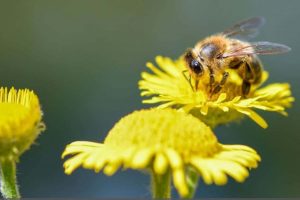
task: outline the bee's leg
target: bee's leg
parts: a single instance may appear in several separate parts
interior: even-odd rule
[[[217,94],[222,89],[226,82],[228,78],[229,74],[228,72],[224,72],[223,75],[222,79],[219,84],[218,83],[214,89],[213,88],[212,94]]]
[[[199,80],[197,78],[195,81],[195,93],[198,89]]]
[[[251,57],[251,59],[249,60],[240,60],[238,59],[234,60],[229,63],[229,68],[238,70],[240,69],[239,74],[240,76],[243,80],[241,91],[243,96],[245,97],[246,96],[249,94],[251,88],[251,84],[254,84],[260,81],[261,79],[262,70],[262,66],[260,62],[256,56],[255,57]]]
[[[210,68],[209,67],[210,75],[210,84],[209,82],[210,86],[210,93],[212,93],[213,89],[213,85],[215,82],[215,75],[212,69]]]
[[[250,63],[249,65],[248,61],[245,66],[245,72],[244,70],[245,75],[244,76],[244,80],[246,80],[248,82],[252,82],[254,80],[255,76],[255,71],[254,73],[251,66],[254,66]]]
[[[188,72],[188,76],[186,73],[189,71],[187,70],[183,70],[182,73],[184,77],[188,82],[193,91],[195,91],[193,86],[192,85],[191,80],[191,76]]]
[[[255,71],[254,73],[253,68],[254,64],[252,62],[248,63],[248,62],[243,66],[245,67],[244,74],[244,79],[242,85],[242,94],[245,98],[249,93],[251,88],[251,82],[252,84],[255,80]]]
[[[243,65],[244,61],[239,59],[238,60],[234,60],[229,63],[229,68],[234,69],[238,69]]]
[[[244,80],[242,84],[242,93],[244,97],[248,95],[250,91],[251,87],[251,83],[247,82],[249,81]]]
[[[210,74],[210,85],[212,86],[215,82],[215,75],[214,74]]]
[[[220,83],[221,86],[224,86],[228,78],[229,74],[228,72],[224,72],[223,75],[222,79]]]

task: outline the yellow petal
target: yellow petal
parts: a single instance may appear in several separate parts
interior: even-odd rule
[[[222,171],[217,164],[219,164],[219,162],[214,161],[216,160],[212,160],[205,163],[207,163],[207,166],[213,178],[213,182],[214,181],[216,185],[225,185],[227,182],[227,177]]]
[[[209,105],[205,104],[202,106],[200,111],[202,115],[207,115],[208,111],[208,106]]]
[[[136,152],[136,153],[133,157],[131,161],[131,167],[134,168],[145,168],[149,163],[152,158],[154,151],[152,148],[145,148]]]
[[[218,98],[216,102],[216,103],[220,103],[224,101],[225,99],[226,101],[227,95],[226,93],[221,93]]]
[[[77,154],[79,155],[74,156],[66,161],[65,161],[64,165],[65,171],[65,173],[69,175],[76,169],[80,166],[87,155],[83,153],[81,154]]]
[[[181,158],[175,150],[168,148],[165,152],[168,158],[170,164],[173,169],[183,168],[182,167],[182,160]]]
[[[247,178],[249,174],[247,170],[245,168],[238,164],[233,162],[225,161],[220,161],[219,163],[218,161],[220,169],[225,172],[233,178],[238,182],[242,182]]]
[[[167,159],[165,157],[162,153],[158,153],[155,158],[154,161],[154,167],[153,165],[154,170],[157,174],[161,174],[160,175],[165,173],[167,169],[168,165]]]
[[[103,159],[99,159],[95,162],[94,171],[97,173],[102,170],[102,169],[107,162],[108,159],[106,158],[107,159],[101,158]]]
[[[257,153],[253,148],[243,145],[222,145],[222,148],[225,150],[241,150],[251,152],[256,154]]]
[[[103,171],[103,173],[107,175],[108,176],[110,176],[114,174],[118,169],[120,165],[120,162],[113,162],[115,163],[110,163],[106,165]]]
[[[239,108],[237,110],[242,113],[246,115],[256,122],[259,125],[263,128],[266,129],[268,126],[267,122],[259,115],[255,112],[253,110],[244,108],[245,109]]]
[[[173,177],[174,185],[178,191],[181,197],[183,197],[187,196],[189,192],[188,189],[186,182],[184,173],[182,169],[177,170],[173,171]]]
[[[86,159],[85,159],[83,163],[83,167],[88,169],[92,169],[94,168],[96,163],[100,160],[103,160],[103,156],[105,152],[101,148],[101,151],[95,151],[91,154],[88,155]]]
[[[208,169],[202,166],[206,165],[205,164],[205,161],[201,160],[203,159],[199,157],[194,157],[191,159],[191,163],[201,175],[201,178],[202,176],[204,182],[209,185],[213,183],[213,180],[211,175]]]

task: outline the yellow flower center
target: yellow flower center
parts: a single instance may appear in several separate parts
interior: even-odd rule
[[[155,109],[151,110],[145,110],[137,111],[120,120],[109,133],[104,143],[106,145],[111,145],[118,149],[125,149],[132,146],[147,148],[155,146],[158,150],[161,148],[172,148],[185,157],[189,157],[190,154],[194,154],[196,153],[205,157],[213,154],[220,149],[216,138],[209,127],[194,117],[178,111],[170,109],[162,109],[164,110]]]
[[[4,160],[6,159],[13,160],[17,160],[20,155],[26,150],[28,149],[42,129],[44,129],[43,125],[41,122],[41,117],[42,115],[39,103],[38,98],[33,92],[26,89],[24,90],[16,90],[13,88],[8,91],[7,88],[0,88],[0,160]]]
[[[0,116],[0,124],[3,124],[7,122],[5,121],[9,121],[9,120],[14,118],[20,116],[21,112],[23,114],[29,111],[26,110],[28,109],[24,107],[24,106],[7,103],[1,103],[0,106],[0,111],[1,109]]]

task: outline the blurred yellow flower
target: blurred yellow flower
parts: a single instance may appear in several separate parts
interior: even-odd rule
[[[167,57],[156,56],[156,61],[159,68],[150,63],[145,64],[154,74],[146,72],[142,72],[142,80],[138,81],[142,96],[151,97],[143,101],[143,103],[154,104],[161,104],[157,107],[162,108],[171,107],[184,110],[191,113],[199,118],[207,124],[212,127],[222,124],[241,119],[245,114],[262,127],[266,129],[267,125],[264,119],[253,110],[254,109],[277,112],[287,116],[285,109],[291,106],[294,99],[291,95],[290,86],[286,83],[279,83],[271,84],[265,87],[259,88],[261,85],[252,85],[250,95],[246,98],[241,97],[240,93],[242,80],[234,70],[227,70],[230,74],[227,82],[220,94],[210,95],[208,86],[200,83],[198,91],[193,91],[193,89],[183,73],[186,68],[182,57],[175,61]],[[263,73],[263,82],[267,79],[268,74],[265,70]]]
[[[1,87],[0,90],[0,162],[11,161],[17,161],[19,157],[23,152],[27,150],[34,141],[40,132],[45,129],[44,125],[41,121],[42,117],[42,112],[39,103],[38,97],[34,93],[34,92],[27,89],[23,89],[17,90],[13,88],[9,89]]]
[[[70,156],[64,163],[65,173],[70,174],[77,168],[81,166],[87,169],[92,169],[98,172],[102,170],[107,175],[113,175],[120,167],[136,169],[150,169],[155,175],[163,175],[167,173],[171,173],[173,178],[173,182],[181,197],[186,197],[189,192],[187,184],[187,178],[186,169],[191,166],[203,180],[206,184],[210,184],[214,183],[220,186],[227,183],[227,174],[239,182],[243,182],[249,174],[247,168],[256,168],[261,157],[252,148],[241,145],[225,145],[218,143],[218,140],[209,127],[193,116],[173,109],[168,108],[166,109],[156,109],[136,111],[124,117],[111,129],[103,143],[99,143],[84,141],[79,141],[68,144],[61,157]]]

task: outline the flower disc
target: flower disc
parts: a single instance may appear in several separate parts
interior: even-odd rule
[[[26,150],[27,150],[34,141],[38,135],[44,128],[42,121],[41,123],[42,113],[40,107],[38,98],[33,92],[26,89],[22,90],[16,90],[13,88],[8,91],[7,88],[1,88],[0,91],[0,160],[3,161],[7,159],[10,160],[18,160],[19,156]]]

